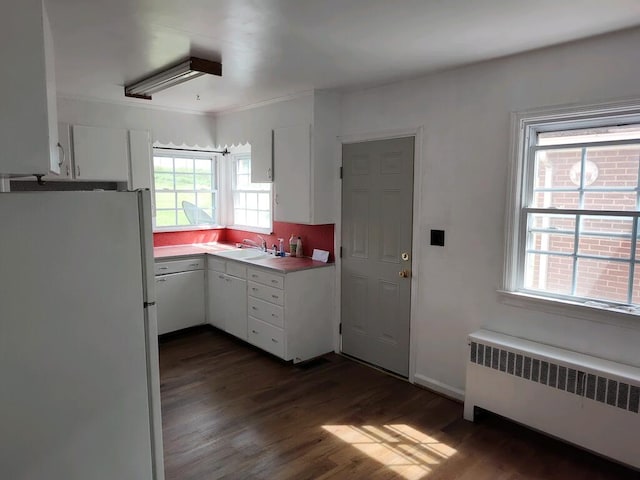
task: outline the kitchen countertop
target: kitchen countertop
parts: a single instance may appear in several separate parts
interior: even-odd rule
[[[250,260],[244,259],[234,259],[223,257],[217,257],[219,258],[270,269],[283,273],[325,267],[335,265],[332,263],[326,263],[313,260],[307,257],[278,257],[272,256],[267,258],[255,259]],[[210,254],[214,255],[218,252],[238,249],[232,244],[210,243],[208,244],[195,244],[154,247],[154,257],[156,260],[177,258],[196,255]]]

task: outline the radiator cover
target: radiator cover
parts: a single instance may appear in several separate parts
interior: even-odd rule
[[[485,330],[470,334],[465,397],[465,419],[473,421],[475,407],[483,408],[640,470],[640,443],[637,438],[640,431],[640,368],[625,365]]]

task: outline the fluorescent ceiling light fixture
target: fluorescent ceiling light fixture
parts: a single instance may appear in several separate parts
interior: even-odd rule
[[[222,76],[222,64],[218,62],[192,57],[189,58],[168,68],[134,83],[125,86],[125,96],[135,98],[139,98],[148,100],[152,99],[151,95],[155,93],[182,83],[194,78],[207,74]]]

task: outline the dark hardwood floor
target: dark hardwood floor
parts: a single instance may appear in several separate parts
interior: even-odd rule
[[[447,479],[491,480],[544,479],[640,479],[640,474],[488,414],[474,424],[462,420],[462,405],[334,354],[302,366],[292,366],[213,329],[199,329],[161,340],[160,359],[166,479],[171,480],[208,479],[350,479],[426,480]]]

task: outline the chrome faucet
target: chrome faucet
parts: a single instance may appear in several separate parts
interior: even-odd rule
[[[244,239],[243,238],[242,243],[249,245],[250,247],[258,249],[265,252],[267,251],[267,242],[262,236],[258,235],[257,236],[260,241],[260,244],[250,239]]]

